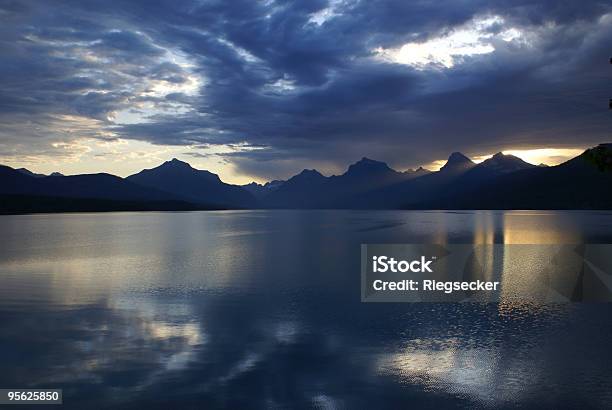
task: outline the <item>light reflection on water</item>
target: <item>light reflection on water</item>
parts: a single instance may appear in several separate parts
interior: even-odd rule
[[[408,405],[451,407],[574,407],[605,407],[612,398],[612,381],[607,365],[611,360],[612,329],[609,304],[569,304],[537,306],[524,303],[476,304],[361,304],[360,299],[360,243],[612,243],[612,214],[601,212],[567,212],[239,211],[231,212],[82,214],[14,216],[0,217],[4,245],[0,249],[0,334],[1,386],[64,388],[64,401],[68,407],[135,407],[168,408],[175,400],[185,407],[356,407],[395,408]],[[518,261],[506,253],[500,263],[520,265],[508,270],[524,274],[503,278],[509,290],[515,281],[539,281],[525,270],[530,260]]]

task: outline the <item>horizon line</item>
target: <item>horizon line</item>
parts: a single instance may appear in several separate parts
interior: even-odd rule
[[[157,159],[153,166],[146,166],[137,171],[125,174],[111,172],[103,170],[90,172],[63,172],[59,168],[54,171],[48,172],[38,170],[30,165],[15,164],[10,161],[2,164],[10,167],[14,169],[25,169],[36,174],[41,174],[49,177],[52,173],[60,173],[64,176],[69,176],[93,174],[107,174],[119,177],[124,179],[128,177],[144,170],[153,169],[173,160],[177,160],[188,164],[193,168],[197,170],[210,172],[219,176],[222,182],[234,185],[246,185],[254,182],[261,185],[276,180],[287,180],[305,170],[309,169],[313,169],[320,173],[326,177],[336,176],[341,175],[347,171],[350,166],[359,162],[364,159],[368,159],[384,163],[396,172],[413,172],[420,168],[430,172],[437,172],[449,159],[435,160],[430,162],[416,167],[403,169],[397,169],[391,166],[385,161],[364,156],[359,160],[351,162],[343,168],[345,170],[339,173],[326,172],[326,170],[321,171],[316,168],[304,168],[295,171],[284,178],[272,178],[264,179],[246,176],[242,176],[242,180],[247,182],[241,182],[237,183],[232,181],[228,182],[226,178],[220,174],[198,166],[187,160],[181,159],[172,153],[172,158],[165,160]],[[580,148],[550,148],[510,149],[498,151],[492,154],[478,155],[468,155],[464,154],[459,151],[453,151],[450,155],[455,152],[459,152],[476,164],[481,163],[499,153],[516,157],[532,165],[538,166],[539,165],[556,166],[578,156],[593,145]],[[537,157],[538,153],[541,155],[547,154],[550,159],[557,158],[548,163],[544,161],[540,162],[532,160]],[[565,155],[550,155],[554,153],[565,153]]]

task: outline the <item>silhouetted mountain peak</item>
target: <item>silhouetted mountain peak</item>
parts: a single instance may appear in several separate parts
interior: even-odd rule
[[[40,177],[44,177],[45,175],[43,174],[35,173],[25,168],[20,168],[15,170],[25,175],[38,178]]]
[[[468,157],[463,154],[459,152],[453,152],[449,157],[445,165],[440,169],[441,171],[450,170],[457,170],[466,169],[471,167],[475,165]]]
[[[353,164],[353,166],[366,165],[378,165],[382,164],[386,165],[384,162],[375,160],[369,158],[364,156],[360,160]]]
[[[217,174],[204,170],[196,169],[186,162],[174,158],[154,168],[144,170],[126,178],[131,182],[173,194],[180,198],[197,203],[220,205],[224,207],[246,207],[253,206],[255,199],[251,193],[237,186],[223,183]]]
[[[425,175],[430,173],[432,172],[426,169],[421,166],[417,167],[419,168],[413,169],[409,169],[401,173],[407,176],[413,178]]]
[[[374,160],[364,157],[356,163],[350,165],[348,169],[344,175],[360,176],[369,174],[395,172],[384,162]]]
[[[188,163],[180,160],[176,158],[173,158],[172,160],[164,162],[160,167],[164,167],[181,168],[193,169],[193,167]]]
[[[277,188],[285,182],[286,181],[280,180],[273,180],[262,184],[258,183],[254,181],[250,183],[242,185],[241,186],[245,188],[247,187],[252,188],[272,189],[276,189]]]
[[[487,168],[494,169],[501,172],[508,172],[520,170],[534,167],[534,165],[528,163],[516,156],[503,154],[504,153],[500,152],[494,155],[490,158],[482,162],[479,166],[481,168]]]
[[[65,175],[59,172],[53,172],[48,176],[57,177],[61,177],[65,176]]]
[[[469,158],[460,152],[454,152],[450,154],[447,162],[450,163],[472,162]]]
[[[264,184],[264,187],[268,189],[276,189],[286,182],[287,181],[281,180],[273,180]]]
[[[412,172],[415,174],[420,175],[431,173],[431,171],[420,166]]]
[[[252,194],[258,198],[261,198],[274,191],[281,187],[285,181],[279,180],[274,180],[264,183],[266,184],[260,184],[256,182],[252,182],[248,184],[241,185],[241,187]]]
[[[145,174],[170,177],[197,177],[218,184],[222,183],[218,175],[206,170],[199,170],[194,168],[188,163],[175,158],[171,160],[163,163],[155,168],[144,170],[137,174],[130,176],[132,177]]]
[[[327,178],[320,173],[314,169],[305,169],[298,174],[290,178],[287,183],[280,185],[282,186],[286,185],[295,187],[304,184],[308,185],[313,184],[317,184],[326,180]]]
[[[325,178],[324,176],[315,169],[304,169],[298,174],[292,178],[290,179],[298,178],[298,176],[301,180],[303,178],[314,179]]]
[[[612,171],[612,143],[603,143],[593,148],[587,149],[582,155],[567,162],[575,162],[577,158],[582,158],[592,165],[595,165],[601,172],[605,171],[609,172]]]

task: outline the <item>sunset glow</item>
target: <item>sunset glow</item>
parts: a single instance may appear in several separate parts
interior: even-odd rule
[[[540,148],[536,149],[521,149],[503,150],[502,153],[506,155],[513,155],[533,165],[542,165],[555,166],[567,161],[581,154],[587,148]],[[425,165],[424,168],[432,170],[438,170],[446,163],[446,159],[440,159]],[[480,163],[492,157],[495,154],[483,154],[479,155],[469,156],[474,163]]]

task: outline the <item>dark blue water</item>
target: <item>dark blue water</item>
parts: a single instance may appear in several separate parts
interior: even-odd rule
[[[360,302],[360,243],[612,243],[612,213],[595,212],[463,212],[241,211],[233,212],[72,214],[0,217],[0,388],[63,388],[65,408],[419,408],[609,408],[612,404],[612,304],[582,304],[534,305],[511,302],[495,304],[369,304]]]

